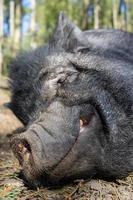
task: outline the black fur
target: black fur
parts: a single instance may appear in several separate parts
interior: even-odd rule
[[[97,174],[103,177],[121,177],[127,175],[133,171],[133,34],[117,30],[102,30],[82,31],[71,22],[61,13],[59,17],[58,23],[52,38],[49,43],[45,46],[19,56],[13,61],[10,67],[10,84],[12,93],[11,108],[17,116],[28,127],[41,119],[45,116],[45,120],[49,125],[51,120],[51,124],[48,128],[52,128],[53,125],[52,118],[46,116],[47,110],[53,102],[59,101],[64,104],[64,109],[77,107],[79,114],[83,109],[83,115],[87,115],[85,112],[87,108],[91,114],[93,109],[96,114],[96,124],[92,128],[90,136],[84,145],[88,146],[84,150],[85,158],[83,155],[82,148],[78,150],[78,158],[75,162],[75,167],[72,171],[67,165],[70,161],[66,161],[66,166],[59,162],[55,170],[51,172],[57,173],[60,179],[68,177],[82,177]],[[84,169],[84,165],[81,167],[85,170],[78,170],[79,163],[91,158],[93,162],[89,161],[93,167],[89,170],[89,166]],[[89,156],[87,152],[90,144],[92,151]],[[69,172],[64,172],[64,165]],[[84,107],[84,105],[91,106],[91,107]],[[43,124],[46,129],[46,122]],[[54,112],[58,110],[54,107]],[[73,170],[77,170],[76,174]],[[73,123],[73,130],[75,128]],[[56,127],[55,134],[56,136]],[[95,148],[96,152],[94,153]]]

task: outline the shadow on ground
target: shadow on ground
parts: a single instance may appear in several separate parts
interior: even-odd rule
[[[78,180],[68,185],[60,187],[54,188],[38,188],[34,190],[29,188],[24,185],[23,181],[20,177],[20,169],[18,161],[16,160],[11,151],[9,143],[9,137],[15,129],[23,126],[16,118],[11,111],[2,106],[4,102],[9,102],[9,92],[2,90],[0,90],[0,200],[133,200],[133,176],[129,176],[124,180],[118,180],[115,182],[108,182],[101,180],[94,180],[94,179],[86,181],[82,180]]]

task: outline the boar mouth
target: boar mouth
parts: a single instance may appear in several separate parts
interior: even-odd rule
[[[80,117],[80,133],[81,133],[87,128],[88,128],[93,116],[94,116],[94,113],[92,113],[89,118],[84,117]]]
[[[63,161],[67,160],[69,156],[72,152],[76,145],[76,144],[80,142],[80,135],[85,134],[83,133],[89,132],[89,127],[93,117],[96,113],[92,113],[89,117],[90,118],[80,117],[79,122],[79,131],[73,142],[69,147],[63,154],[61,158],[53,165],[54,164],[48,164],[50,163],[45,152],[44,146],[39,144],[42,144],[42,139],[35,130],[31,129],[26,132],[19,134],[11,139],[11,145],[13,152],[18,160],[22,168],[23,173],[28,182],[32,182],[34,180],[40,179],[41,176],[43,176],[45,180],[51,177],[56,179],[60,179],[60,177],[65,176],[60,173],[60,166],[62,165]],[[42,127],[43,130],[44,128],[45,127],[41,125],[43,124],[38,123],[38,125]],[[51,133],[47,132],[47,133],[51,135]],[[46,160],[44,163],[44,159]],[[59,170],[58,172],[58,168],[59,166]],[[75,156],[74,154],[73,157]]]

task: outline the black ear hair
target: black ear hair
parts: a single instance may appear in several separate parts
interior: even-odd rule
[[[4,103],[3,105],[4,107],[12,110],[12,106],[11,102],[7,102],[9,103]]]
[[[65,12],[60,12],[57,23],[57,25],[54,32],[50,42],[49,45],[51,51],[59,50],[60,51],[77,52],[79,48],[85,47],[86,45],[85,35],[83,35],[83,33],[75,24],[70,21],[64,13]]]

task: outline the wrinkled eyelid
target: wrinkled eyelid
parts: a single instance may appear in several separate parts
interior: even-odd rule
[[[62,83],[66,81],[68,77],[69,76],[65,76],[61,78],[56,82],[58,83]]]
[[[70,75],[74,75],[79,73],[76,71],[68,71],[69,72],[66,74]]]
[[[58,83],[65,83],[66,81],[70,83],[74,81],[77,77],[77,72],[68,71],[70,72],[65,74],[67,75],[58,80]]]
[[[45,78],[48,73],[46,70],[41,70],[41,72],[39,74],[39,79],[42,80]]]
[[[55,74],[54,73],[50,73],[49,78],[55,78]]]

